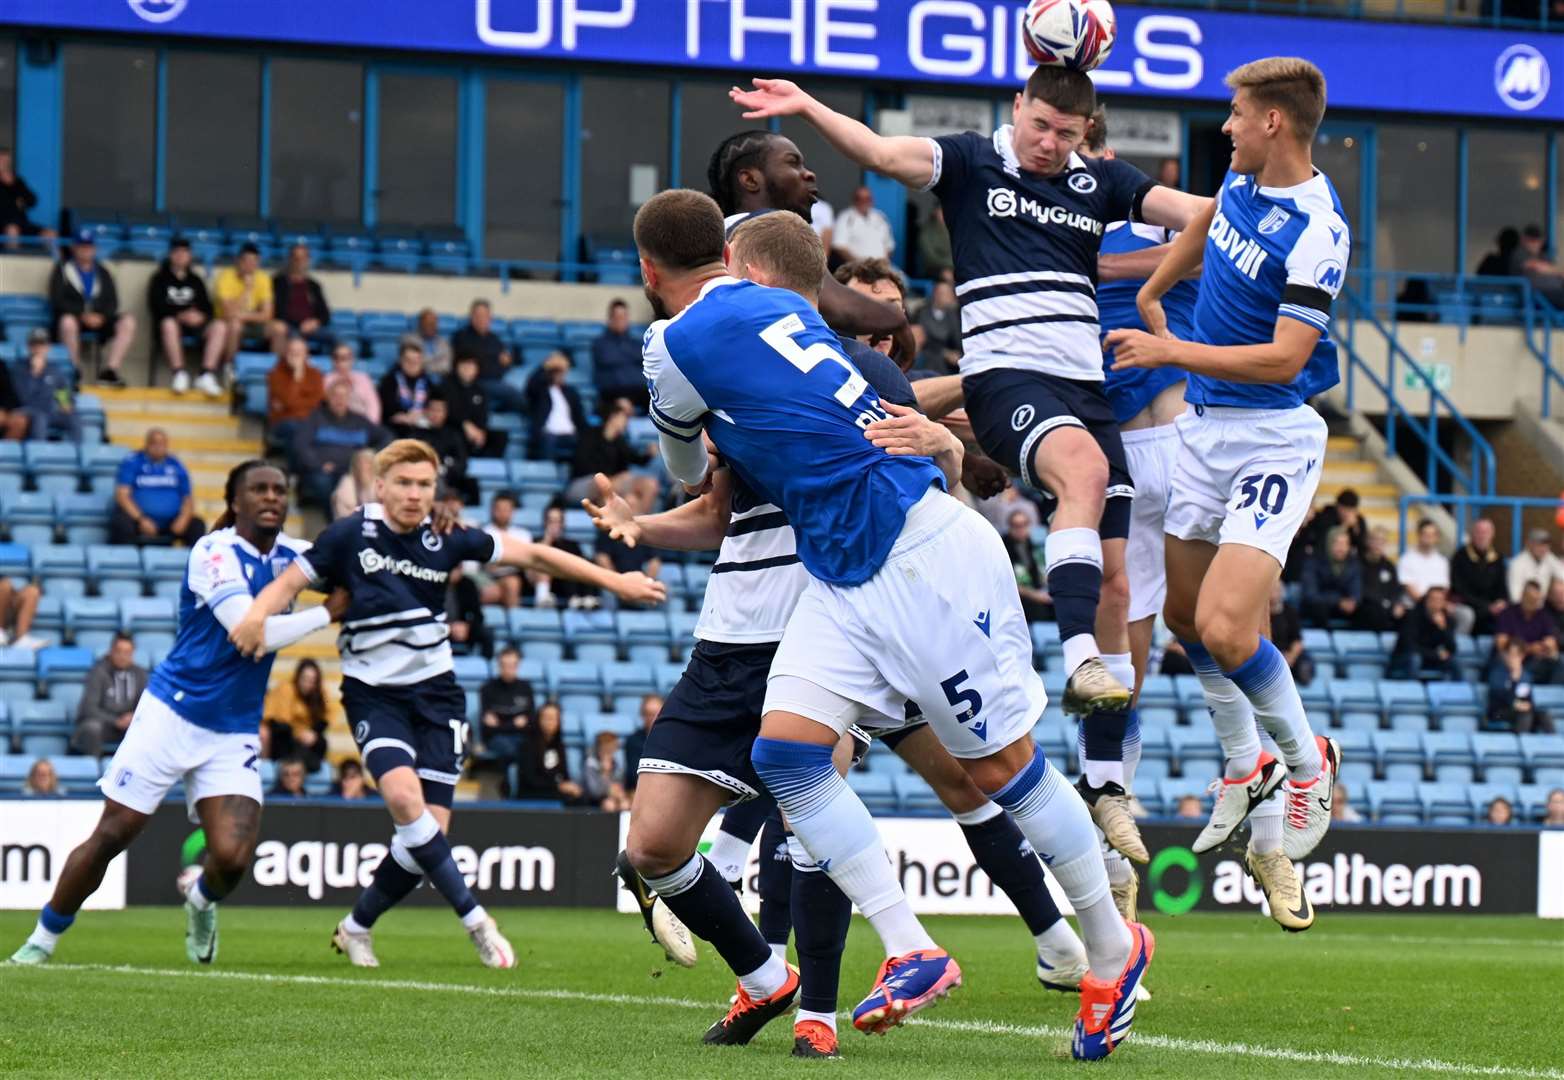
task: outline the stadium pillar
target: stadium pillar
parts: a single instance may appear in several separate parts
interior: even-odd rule
[[[913,272],[912,253],[907,250],[907,190],[900,182],[865,170],[862,174],[862,183],[871,191],[874,205],[885,214],[891,225],[895,242],[895,248],[892,261],[903,268],[909,276]],[[872,129],[876,129],[876,114],[878,102],[871,92],[865,95],[864,122]]]
[[[16,82],[17,103],[16,154],[19,171],[25,175],[39,199],[33,218],[41,224],[57,225],[61,208],[63,179],[63,67],[57,42],[49,39],[27,39],[20,50]]]
[[[458,164],[457,213],[474,259],[484,258],[485,200],[484,174],[485,156],[485,88],[482,75],[477,70],[466,70],[461,78],[458,106],[457,160]]]

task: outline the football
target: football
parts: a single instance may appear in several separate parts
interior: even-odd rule
[[[1110,54],[1116,35],[1116,17],[1109,0],[1030,0],[1023,16],[1023,39],[1029,55],[1040,65],[1062,66],[1085,72],[1098,67]]]

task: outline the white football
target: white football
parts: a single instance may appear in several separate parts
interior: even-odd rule
[[[1040,65],[1061,66],[1084,72],[1097,68],[1110,54],[1116,35],[1116,17],[1109,0],[1030,0],[1023,16],[1024,43],[1030,56]]]

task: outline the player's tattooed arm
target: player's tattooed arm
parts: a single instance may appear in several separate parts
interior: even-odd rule
[[[1152,334],[1159,337],[1169,337],[1165,315],[1160,300],[1174,284],[1193,273],[1202,266],[1205,241],[1215,213],[1215,200],[1206,200],[1206,208],[1181,231],[1137,295],[1137,305],[1143,322]]]
[[[832,330],[851,337],[890,338],[892,342],[892,357],[904,371],[911,367],[918,348],[905,312],[900,306],[875,300],[846,286],[827,273],[822,283],[818,306],[821,317]]]
[[[1115,330],[1106,337],[1103,347],[1114,350],[1114,369],[1175,366],[1190,372],[1230,382],[1272,384],[1285,384],[1294,381],[1307,362],[1321,335],[1317,328],[1286,315],[1277,319],[1272,342],[1251,345],[1217,346],[1157,337],[1138,330]]]
[[[583,499],[582,504],[599,529],[633,547],[642,542],[658,548],[674,550],[713,550],[721,545],[731,514],[731,472],[724,468],[713,471],[711,490],[670,510],[655,514],[636,515],[626,500],[617,494],[608,478],[598,473],[595,478],[599,502]]]
[[[584,558],[548,545],[523,541],[507,535],[495,554],[494,562],[540,572],[553,577],[577,581],[611,592],[623,600],[644,604],[657,604],[666,600],[666,585],[639,572],[621,574],[600,566]]]
[[[873,422],[865,428],[865,437],[892,455],[930,456],[945,475],[947,489],[953,489],[961,480],[964,448],[960,440],[946,428],[912,409],[882,400],[881,407],[891,415],[888,419]]]

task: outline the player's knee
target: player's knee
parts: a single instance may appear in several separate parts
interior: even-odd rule
[[[1199,640],[1220,666],[1227,670],[1231,670],[1242,664],[1254,650],[1255,629],[1249,623],[1218,607],[1212,610],[1198,612],[1195,629]]]
[[[95,856],[106,861],[116,856],[128,848],[139,831],[139,824],[123,818],[104,818],[96,828],[89,841],[93,848]]]
[[[231,879],[242,876],[249,864],[253,855],[256,843],[256,837],[234,837],[214,842],[208,837],[206,853],[207,865],[215,872],[225,878]]]
[[[643,878],[655,878],[664,877],[687,863],[692,853],[675,849],[679,846],[666,837],[660,837],[653,834],[633,834],[627,838],[626,853],[632,865]]]

